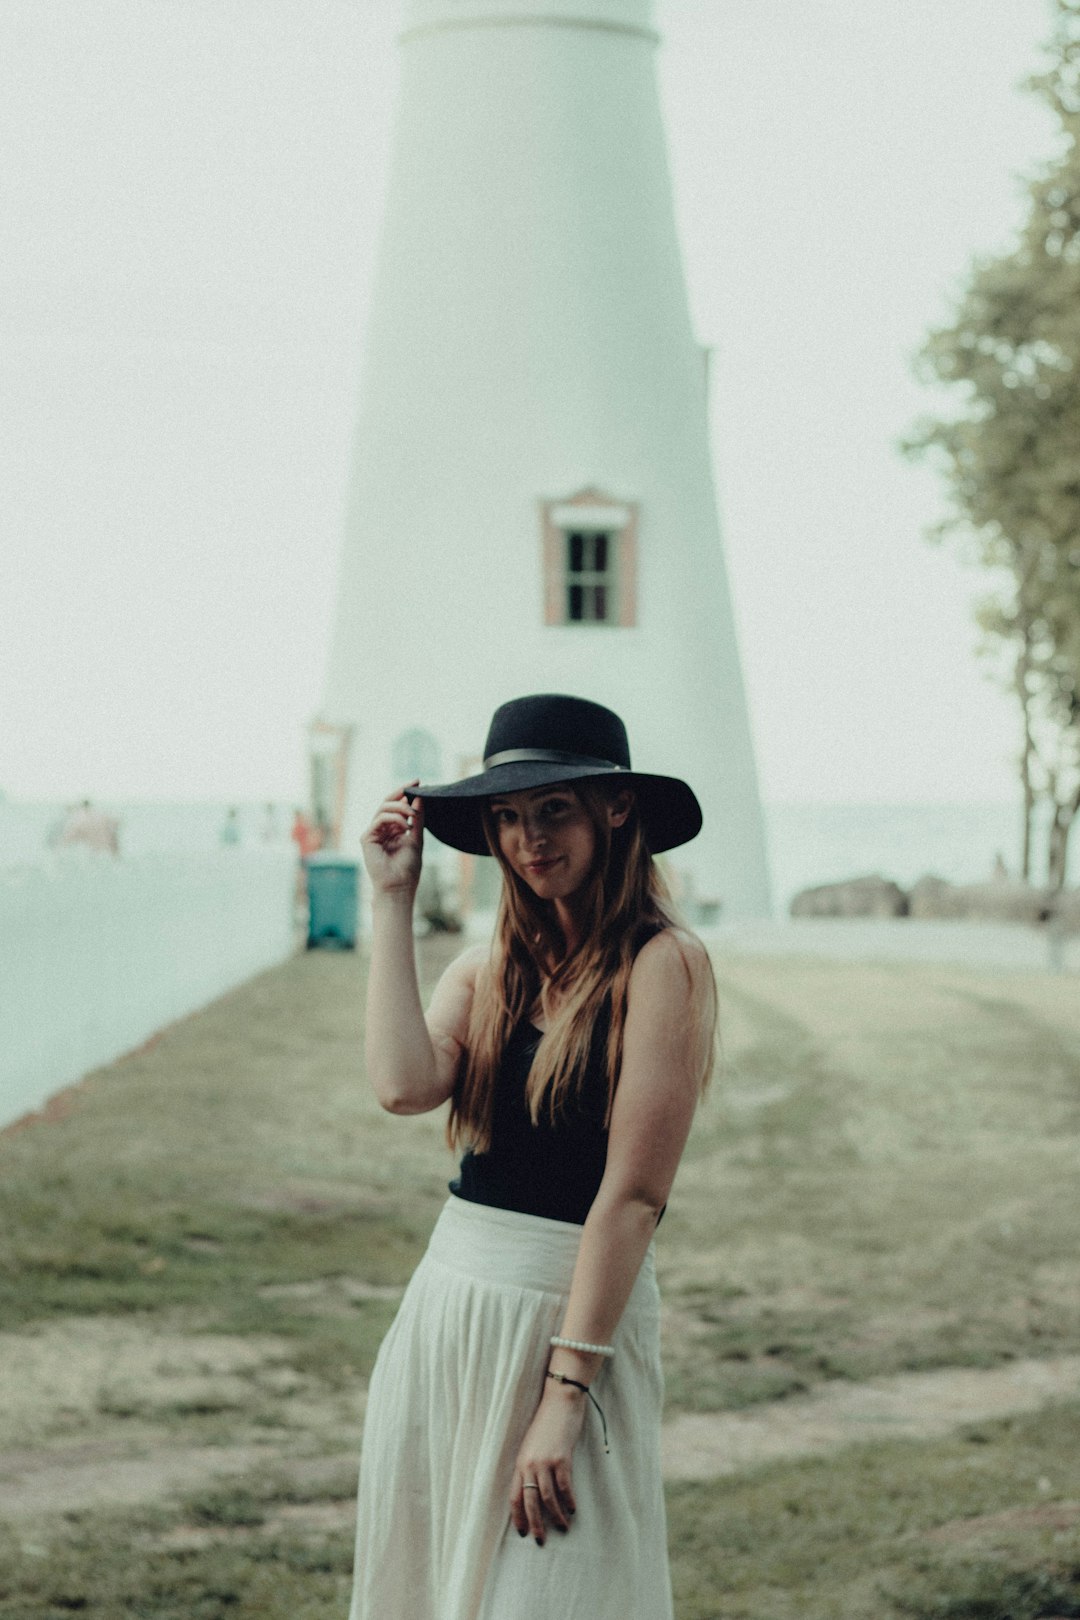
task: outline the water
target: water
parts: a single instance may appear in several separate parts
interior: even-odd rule
[[[1017,873],[1020,832],[1020,808],[1006,804],[934,805],[808,805],[776,804],[766,807],[766,822],[777,915],[785,915],[792,896],[803,887],[878,872],[906,887],[928,872],[956,883],[988,879],[997,853],[1001,852],[1011,873]],[[102,804],[97,807],[121,819],[120,846],[123,854],[139,855],[167,851],[194,852],[218,846],[228,803],[174,804]],[[1,802],[0,807],[0,867],[38,863],[47,849],[49,833],[63,815],[62,805]],[[237,805],[242,843],[261,842],[267,817],[263,804]],[[292,806],[280,804],[273,806],[278,840],[288,837]],[[1036,839],[1035,877],[1041,877],[1045,860],[1045,838]],[[1074,873],[1079,858],[1073,850],[1071,867]]]
[[[119,845],[122,854],[136,856],[164,853],[196,853],[218,847],[231,803],[127,803],[95,799],[94,808],[120,820]],[[57,802],[39,803],[0,800],[0,868],[38,864],[49,851],[50,839],[64,818],[65,806]],[[266,805],[236,803],[241,844],[254,845],[262,843],[269,826]],[[274,837],[269,841],[286,842],[292,819],[292,805],[282,803],[272,805]]]

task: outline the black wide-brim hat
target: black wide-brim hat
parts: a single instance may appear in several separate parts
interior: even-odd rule
[[[538,694],[512,700],[497,709],[488,731],[481,773],[447,785],[421,785],[408,788],[409,799],[422,798],[425,826],[440,841],[467,854],[490,855],[483,823],[483,804],[493,797],[565,782],[614,779],[634,789],[645,839],[654,855],[691,841],[702,828],[702,812],[692,789],[679,778],[633,771],[625,725],[615,712],[588,700],[557,694]]]

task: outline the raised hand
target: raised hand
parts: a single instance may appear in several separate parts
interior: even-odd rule
[[[422,865],[423,805],[419,798],[409,802],[406,792],[418,784],[418,778],[388,796],[380,806],[361,841],[364,862],[373,890],[386,894],[415,894]]]

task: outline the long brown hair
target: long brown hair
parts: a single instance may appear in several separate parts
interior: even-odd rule
[[[583,904],[584,929],[581,943],[569,957],[550,902],[539,900],[513,870],[501,852],[494,819],[486,807],[484,817],[489,848],[502,867],[503,881],[490,961],[478,976],[466,1041],[467,1053],[451,1103],[447,1137],[455,1150],[467,1143],[480,1153],[490,1148],[496,1076],[510,1035],[539,999],[547,1024],[527,1078],[526,1098],[534,1124],[544,1111],[553,1122],[582,1083],[597,1021],[609,1007],[607,1046],[608,1120],[621,1067],[628,984],[634,960],[643,943],[660,929],[682,926],[667,884],[646,845],[635,803],[622,826],[611,828],[607,812],[612,794],[600,781],[586,780],[572,785],[593,826],[597,849]],[[716,988],[712,971],[695,973],[683,952],[691,989],[702,1091],[707,1085],[715,1056]]]

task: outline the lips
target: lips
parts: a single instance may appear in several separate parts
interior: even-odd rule
[[[557,862],[557,858],[550,858],[542,861],[531,862],[526,864],[526,870],[531,873],[539,875],[551,869]]]

